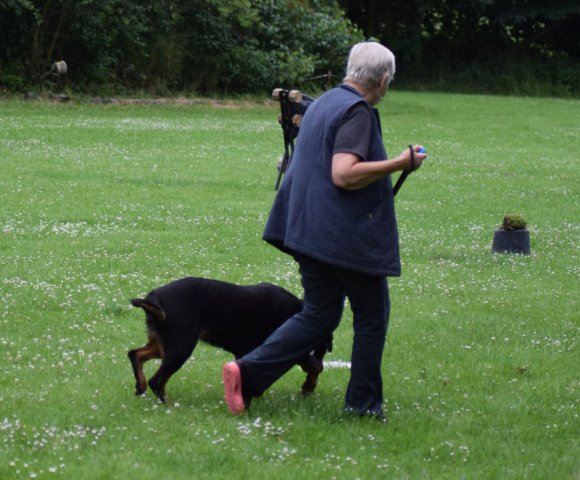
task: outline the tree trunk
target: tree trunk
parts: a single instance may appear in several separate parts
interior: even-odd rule
[[[368,0],[368,21],[367,32],[369,37],[378,37],[378,30],[377,25],[378,27],[377,19],[378,17],[377,0]]]

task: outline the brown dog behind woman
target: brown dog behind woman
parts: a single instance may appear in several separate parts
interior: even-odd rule
[[[151,291],[144,299],[138,298],[131,300],[132,305],[145,310],[148,335],[148,341],[145,346],[130,350],[128,354],[136,380],[136,395],[145,394],[148,385],[161,402],[165,402],[165,386],[173,374],[179,370],[192,353],[199,340],[203,341],[232,353],[237,359],[261,345],[263,341],[290,317],[301,310],[304,302],[290,292],[274,284],[266,283],[244,286],[212,279],[193,277],[187,277],[172,282]],[[315,390],[318,377],[323,368],[322,361],[326,352],[332,349],[331,336],[298,362],[307,375],[301,392],[306,395]],[[155,358],[162,359],[160,367],[148,382],[143,371],[143,363]]]

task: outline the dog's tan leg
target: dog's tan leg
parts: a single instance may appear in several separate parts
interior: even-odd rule
[[[163,358],[163,352],[159,341],[154,337],[150,337],[149,342],[143,347],[129,351],[128,356],[131,362],[136,382],[135,395],[141,395],[145,393],[147,388],[147,381],[143,369],[143,364],[149,360],[155,358]]]
[[[310,355],[303,361],[299,363],[303,371],[307,373],[307,376],[305,381],[301,388],[302,394],[305,396],[310,395],[315,389],[317,385],[318,376],[323,370],[323,366],[322,361],[317,358],[313,355]]]

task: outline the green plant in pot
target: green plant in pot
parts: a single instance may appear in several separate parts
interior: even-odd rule
[[[530,255],[530,237],[526,221],[521,215],[509,214],[504,216],[502,223],[499,228],[495,230],[493,241],[492,251],[495,253],[512,253]]]

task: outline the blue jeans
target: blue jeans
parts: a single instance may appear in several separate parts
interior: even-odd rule
[[[260,395],[295,364],[302,357],[312,351],[314,347],[326,338],[338,327],[343,313],[345,298],[349,299],[353,314],[354,334],[351,363],[351,374],[345,398],[345,408],[360,414],[381,414],[383,399],[381,365],[387,330],[390,306],[387,281],[384,277],[366,274],[330,265],[297,253],[295,258],[299,265],[304,291],[304,310],[293,316],[275,331],[261,346],[238,360],[241,372],[244,397],[247,401]]]

